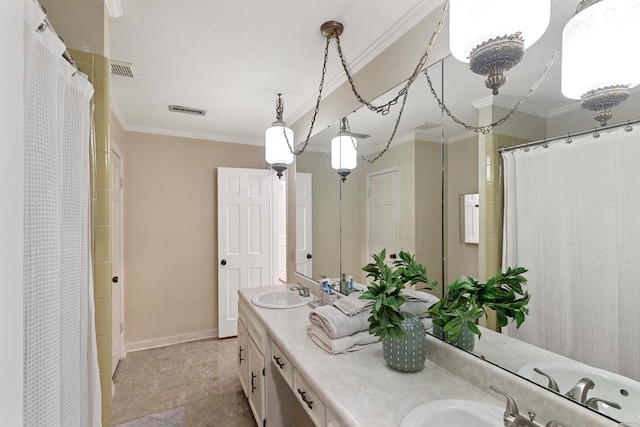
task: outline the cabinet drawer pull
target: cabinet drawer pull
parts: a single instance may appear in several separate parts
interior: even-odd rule
[[[239,347],[238,362],[240,365],[245,360],[242,356],[242,352],[246,349],[244,349],[241,347]]]
[[[251,393],[253,394],[257,387],[255,384],[256,375],[252,372],[251,373]]]
[[[280,358],[274,355],[273,358],[280,369],[284,369],[285,363],[280,361]]]
[[[309,409],[313,409],[313,401],[308,400],[307,395],[306,397],[306,392],[298,388],[297,390],[298,392],[301,396],[302,400],[306,403],[309,408]]]

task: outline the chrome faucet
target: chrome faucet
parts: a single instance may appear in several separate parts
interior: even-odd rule
[[[489,389],[505,397],[507,401],[503,419],[505,427],[539,427],[533,420],[535,417],[535,413],[529,413],[530,419],[525,418],[524,416],[520,415],[518,407],[514,399],[505,392],[492,384]]]
[[[598,403],[602,403],[616,409],[621,409],[621,406],[617,403],[603,399],[595,397],[591,397],[593,398],[589,398],[586,402],[586,405],[591,408],[595,409],[599,411]]]
[[[549,375],[543,371],[536,367],[532,370],[537,373],[545,377],[548,381],[548,383],[547,388],[548,388],[553,391],[560,392],[559,387],[556,381]]]
[[[587,403],[587,393],[595,387],[595,383],[591,379],[584,377],[571,389],[564,395],[584,405],[588,404]]]
[[[290,287],[290,291],[297,291],[301,297],[308,297],[310,296],[310,292],[309,287],[306,287],[298,283],[298,286],[294,286]]]
[[[528,418],[520,414],[516,403],[513,398],[506,393],[495,386],[491,384],[490,389],[495,392],[505,397],[507,401],[503,419],[505,427],[542,427],[542,425],[537,423],[534,421],[536,414],[532,412],[528,412]],[[550,420],[544,427],[571,427],[571,426],[560,421],[554,420]]]

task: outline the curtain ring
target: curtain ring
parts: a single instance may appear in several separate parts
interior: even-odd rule
[[[530,148],[529,147],[525,147],[524,150],[525,152],[529,152],[530,150]]]
[[[545,143],[541,146],[546,149],[549,148],[549,144],[547,143]]]
[[[593,137],[596,139],[600,137],[600,133],[596,130],[594,128],[594,132]]]
[[[565,140],[566,144],[571,144],[573,141],[571,137],[570,138],[570,134],[568,134],[567,137],[566,142]]]
[[[36,29],[36,32],[41,33],[47,28],[46,22],[42,22]]]
[[[627,126],[623,129],[627,132],[631,132],[633,129],[632,125],[631,127],[629,120],[627,123]]]

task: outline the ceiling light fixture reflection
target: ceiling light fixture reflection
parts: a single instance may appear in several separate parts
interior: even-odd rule
[[[357,166],[357,154],[356,149],[357,145],[357,141],[351,134],[348,129],[346,116],[342,120],[340,129],[337,136],[332,139],[331,144],[331,162],[332,168],[336,170],[341,179],[343,183],[354,168]]]
[[[640,57],[628,47],[640,39],[640,0],[583,0],[579,5],[576,13],[564,27],[562,41],[562,62],[561,89],[564,96],[573,99],[580,99],[583,108],[596,112],[594,118],[604,126],[612,116],[611,109],[627,99],[630,93],[630,89],[640,83]]]
[[[504,73],[520,62],[524,55],[525,49],[534,44],[545,32],[550,20],[550,0],[451,0],[450,29],[450,49],[453,56],[463,62],[468,62],[471,70],[475,73],[486,76],[485,86],[492,90],[493,95],[498,95],[500,87],[508,81]]]

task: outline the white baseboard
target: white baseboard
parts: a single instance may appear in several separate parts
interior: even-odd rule
[[[159,338],[128,343],[125,344],[125,353],[142,350],[161,347],[198,340],[218,337],[218,329],[208,329],[210,330],[205,330],[171,336]]]

